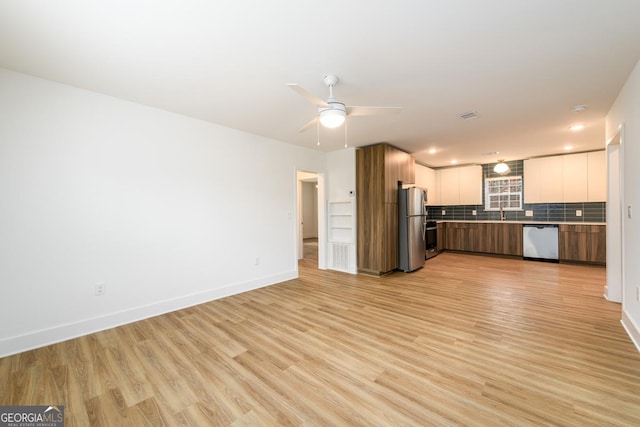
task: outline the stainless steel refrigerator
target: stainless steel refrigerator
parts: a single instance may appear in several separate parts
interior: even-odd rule
[[[426,191],[420,188],[413,187],[399,190],[399,236],[398,240],[399,244],[399,268],[406,272],[410,272],[422,267],[425,261],[426,245],[425,239],[426,223],[426,218],[425,205],[427,198]]]

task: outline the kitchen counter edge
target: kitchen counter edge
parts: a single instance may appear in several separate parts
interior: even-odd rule
[[[480,220],[476,221],[472,220],[434,220],[438,223],[458,223],[497,224],[501,223],[508,224],[520,224],[543,225],[602,225],[602,226],[606,225],[606,222],[573,222],[559,221],[555,222],[547,221],[513,221],[507,220],[503,221],[497,220]]]

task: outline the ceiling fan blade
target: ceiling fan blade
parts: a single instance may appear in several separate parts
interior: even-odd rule
[[[287,84],[287,86],[305,98],[313,104],[319,106],[327,107],[329,106],[326,101],[322,100],[309,92],[300,86],[296,84]]]
[[[382,115],[392,114],[396,114],[402,112],[402,107],[390,107],[368,106],[346,106],[347,115],[352,116]]]
[[[301,128],[298,132],[299,133],[301,133],[316,125],[317,125],[318,121],[319,121],[319,117],[316,117],[310,121]]]

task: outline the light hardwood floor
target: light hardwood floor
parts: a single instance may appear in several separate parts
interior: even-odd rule
[[[0,359],[0,404],[64,404],[67,426],[102,425],[338,426],[343,425],[410,426],[453,425],[490,426],[591,425],[640,426],[640,356],[620,325],[620,306],[602,299],[605,268],[524,261],[450,253],[445,253],[428,261],[423,269],[410,274],[396,273],[381,278],[317,271],[314,260],[302,260],[298,279],[28,352]]]

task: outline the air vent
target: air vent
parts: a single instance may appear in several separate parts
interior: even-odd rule
[[[473,119],[477,117],[477,113],[474,111],[469,111],[471,112],[467,112],[459,114],[458,117],[464,120],[466,120]]]
[[[337,270],[347,272],[349,268],[349,245],[342,243],[333,243],[332,246],[333,264],[333,268]]]

